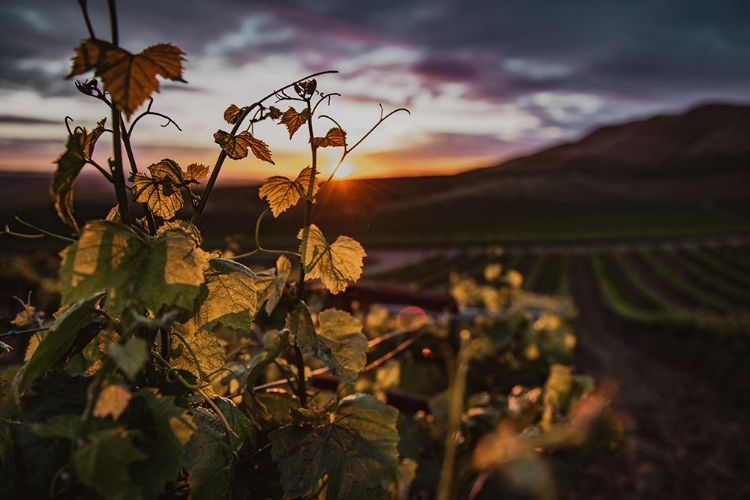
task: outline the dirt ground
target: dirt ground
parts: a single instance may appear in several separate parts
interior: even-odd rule
[[[591,269],[584,258],[577,257],[573,265],[573,293],[580,311],[577,324],[578,342],[576,368],[599,379],[609,378],[618,381],[620,389],[614,403],[625,422],[627,434],[623,448],[614,455],[600,457],[593,465],[570,464],[568,485],[560,495],[562,499],[681,499],[714,500],[750,498],[750,382],[737,378],[726,384],[705,374],[705,367],[668,355],[655,337],[660,332],[643,332],[623,325],[608,315],[598,296]]]

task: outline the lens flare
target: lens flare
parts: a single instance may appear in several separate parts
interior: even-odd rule
[[[416,306],[407,306],[399,311],[396,317],[396,323],[398,328],[408,332],[417,330],[422,326],[429,321],[429,317],[424,310]]]

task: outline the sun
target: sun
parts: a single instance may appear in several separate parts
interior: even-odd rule
[[[342,163],[338,168],[338,169],[334,175],[335,179],[344,179],[350,176],[352,172],[352,169],[350,165],[346,163]]]

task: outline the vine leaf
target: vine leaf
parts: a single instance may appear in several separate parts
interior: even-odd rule
[[[71,303],[101,291],[107,291],[106,307],[112,314],[120,314],[128,305],[158,311],[163,305],[179,307],[191,311],[205,279],[204,272],[208,266],[207,255],[198,247],[194,237],[180,228],[171,228],[152,238],[148,237],[143,238],[121,223],[98,220],[89,222],[83,229],[79,239],[61,252],[62,262],[59,273],[61,278],[63,303]]]
[[[174,480],[179,475],[184,446],[190,439],[196,429],[192,418],[185,409],[175,405],[173,396],[161,396],[149,390],[139,390],[132,398],[128,407],[119,420],[129,428],[138,429],[138,433],[133,436],[133,440],[138,449],[148,458],[130,463],[129,470],[133,477],[138,479],[135,483],[143,498],[157,498],[162,494],[166,483]]]
[[[334,127],[328,131],[325,137],[314,137],[311,141],[313,146],[318,147],[346,147],[346,132],[340,128]]]
[[[285,211],[297,204],[301,198],[305,197],[309,186],[312,174],[312,167],[305,167],[294,181],[284,176],[274,176],[267,178],[259,191],[259,195],[261,199],[266,199],[271,209],[273,216],[276,217]],[[319,186],[317,179],[313,186],[313,191],[311,198],[317,193]]]
[[[199,302],[196,312],[190,320],[185,325],[189,330],[210,332],[219,322],[229,327],[241,329],[248,329],[260,306],[259,297],[258,276],[245,266],[235,261],[228,259],[213,258],[209,260],[209,267],[205,273],[205,281],[204,290],[198,298]]]
[[[103,134],[106,121],[106,118],[105,118],[98,122],[96,127],[87,135],[86,140],[84,146],[84,155],[87,160],[90,160],[92,157],[96,143],[101,135]]]
[[[271,153],[266,143],[253,137],[249,132],[245,131],[235,136],[219,129],[214,135],[215,142],[220,145],[229,157],[236,160],[244,158],[248,155],[248,150],[252,150],[253,154],[259,159],[274,164]]]
[[[270,434],[272,459],[278,462],[285,499],[311,496],[318,490],[320,480],[328,476],[326,497],[340,499],[387,498],[387,492],[382,487],[383,482],[396,483],[398,474],[397,449],[399,437],[396,427],[398,411],[368,395],[356,394],[342,399],[333,415],[332,422],[322,426],[289,426],[274,431]]]
[[[183,344],[183,340],[176,336],[172,337],[173,352],[180,352],[177,356],[172,359],[171,363],[175,368],[187,371],[200,380],[204,379],[206,375],[213,373],[220,369],[226,363],[226,354],[215,335],[202,330],[190,331],[177,324],[173,327],[178,331],[195,354],[195,358]]]
[[[75,341],[80,331],[93,324],[98,316],[97,311],[99,302],[104,297],[104,293],[96,293],[78,302],[74,303],[62,313],[51,327],[47,336],[39,344],[30,359],[19,371],[15,379],[14,388],[16,397],[20,398],[40,376],[44,374],[62,358]]]
[[[294,107],[289,107],[281,116],[280,124],[286,125],[291,140],[294,134],[310,117],[310,111],[306,108],[299,114]]]
[[[184,58],[184,52],[176,46],[166,43],[160,43],[149,47],[135,55],[106,41],[95,39],[89,39],[82,42],[75,50],[75,54],[72,59],[72,68],[66,78],[70,78],[93,69],[95,75],[102,80],[105,91],[109,92],[115,107],[129,117],[152,93],[160,91],[157,75],[173,81],[182,81],[182,62]]]
[[[278,257],[275,270],[270,270],[263,273],[259,273],[260,303],[266,301],[265,309],[267,314],[271,314],[277,305],[283,294],[291,269],[291,262],[286,256],[282,255]]]
[[[79,227],[73,215],[73,188],[76,178],[87,161],[85,149],[89,139],[84,128],[77,128],[68,138],[65,152],[54,162],[58,164],[53,176],[49,191],[54,203],[54,207],[61,221],[78,231]]]
[[[231,104],[225,111],[223,116],[225,121],[230,124],[235,124],[241,113],[241,109],[234,104]]]
[[[108,416],[112,416],[113,420],[117,421],[127,407],[132,396],[131,392],[121,384],[111,384],[104,387],[100,393],[95,405],[93,413],[95,417],[104,418]]]
[[[208,166],[201,164],[193,163],[187,167],[187,171],[183,175],[184,181],[192,183],[198,183],[207,177],[210,170]]]
[[[185,448],[181,465],[189,471],[190,499],[203,499],[230,498],[232,482],[237,456],[234,452],[246,444],[251,447],[255,441],[255,428],[245,415],[229,400],[217,397],[214,402],[228,421],[234,433],[238,435],[239,439],[232,436],[230,441],[219,417],[214,411],[204,408],[195,408],[189,411],[197,428]]]
[[[93,489],[106,498],[119,499],[139,498],[140,494],[128,470],[129,464],[147,458],[145,454],[134,446],[127,431],[121,427],[98,431],[90,435],[90,441],[74,451],[72,457],[72,462],[77,478],[85,485]]]
[[[166,220],[173,219],[178,211],[184,207],[184,200],[180,189],[184,181],[183,172],[177,163],[170,159],[163,159],[158,163],[150,165],[148,168],[151,173],[151,177],[141,173],[135,173],[131,179],[134,185],[132,191],[133,199],[137,202],[146,204],[153,214]]]
[[[282,112],[277,108],[273,106],[268,107],[268,112],[267,116],[273,120],[276,120],[282,117]]]
[[[309,310],[305,304],[301,302],[287,317],[285,328],[295,335],[297,344],[302,351],[326,365],[336,377],[346,383],[353,383],[359,373],[363,368],[366,362],[366,353],[368,346],[367,338],[362,332],[362,323],[347,312],[334,309],[323,310],[319,315],[320,331],[316,333]]]
[[[150,357],[148,344],[143,338],[131,338],[126,341],[124,345],[115,342],[108,345],[105,348],[107,352],[112,358],[119,369],[133,382]]]
[[[347,288],[349,281],[356,282],[362,274],[363,258],[367,255],[363,247],[355,240],[347,236],[339,236],[335,242],[329,245],[322,232],[316,225],[312,224],[309,228],[307,242],[303,241],[301,246],[302,260],[306,274],[306,279],[319,279],[333,295],[343,291]],[[299,231],[298,239],[303,240],[304,229]]]

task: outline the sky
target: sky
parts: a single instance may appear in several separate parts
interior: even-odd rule
[[[379,119],[381,103],[385,112],[404,106],[412,112],[393,115],[347,157],[345,167],[358,177],[449,174],[493,164],[561,142],[573,140],[603,124],[619,123],[660,113],[676,113],[706,102],[750,103],[750,2],[746,0],[371,0],[276,0],[272,2],[240,0],[127,0],[118,3],[121,46],[134,53],[157,42],[171,42],[187,52],[183,75],[188,84],[163,82],[152,109],[171,117],[182,128],[162,127],[165,120],[151,116],[140,121],[133,134],[140,170],[168,156],[184,166],[196,162],[213,166],[219,150],[212,137],[218,129],[230,130],[221,117],[229,104],[248,105],[277,88],[314,72],[333,69],[340,73],[318,78],[318,90],[339,94],[324,111],[342,124],[352,145]],[[88,35],[76,0],[2,0],[0,18],[0,170],[52,171],[66,141],[65,116],[90,130],[108,111],[100,103],[77,92],[71,80],[65,80],[74,47]],[[275,166],[250,158],[229,162],[221,173],[225,181],[258,180],[271,175],[292,175],[309,164],[308,145],[301,133],[290,141],[283,126],[266,122],[255,129],[254,135],[268,143],[276,161]],[[105,0],[88,0],[96,36],[109,39]],[[320,170],[331,169],[341,151],[325,151]],[[324,118],[313,123],[321,136],[331,125]],[[107,156],[107,147],[99,146],[97,154]]]

